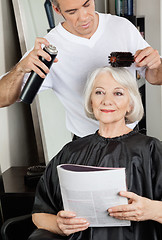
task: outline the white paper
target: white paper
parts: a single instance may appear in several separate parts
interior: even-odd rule
[[[57,167],[59,179],[64,208],[64,210],[71,211],[75,212],[77,217],[82,217],[87,219],[90,224],[90,227],[97,227],[120,226],[130,226],[130,221],[124,220],[119,220],[109,216],[107,210],[109,207],[128,204],[128,200],[125,198],[118,195],[119,191],[126,191],[126,183],[125,168],[107,168],[86,166],[82,165],[66,164],[62,164]]]

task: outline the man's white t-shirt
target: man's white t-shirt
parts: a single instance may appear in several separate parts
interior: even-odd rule
[[[92,71],[99,67],[108,66],[108,57],[111,52],[130,52],[134,55],[137,50],[145,48],[149,46],[147,42],[142,37],[136,27],[126,19],[108,14],[99,14],[99,24],[97,30],[90,39],[83,38],[72,34],[62,27],[61,22],[44,37],[53,45],[57,47],[58,53],[57,57],[59,62],[53,64],[48,75],[46,77],[40,90],[51,88],[53,89],[65,108],[66,114],[66,123],[67,129],[76,135],[82,137],[95,132],[99,126],[98,122],[87,117],[84,110],[84,89],[87,77]],[[134,63],[129,69],[135,77],[135,71],[136,69]],[[23,81],[27,80],[28,74],[27,74]],[[129,127],[133,128],[135,124]]]

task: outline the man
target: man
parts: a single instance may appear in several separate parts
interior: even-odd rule
[[[31,70],[34,71],[42,77],[46,77],[40,69],[40,68],[48,74],[49,70],[39,59],[39,55],[50,61],[50,56],[42,50],[41,45],[49,45],[49,43],[56,46],[58,53],[58,62],[54,64],[53,65],[43,84],[42,89],[52,88],[55,92],[65,107],[66,111],[66,122],[68,130],[80,137],[93,133],[98,127],[98,122],[87,118],[84,112],[83,103],[83,97],[85,84],[88,74],[97,67],[108,65],[108,57],[112,51],[118,51],[123,52],[128,51],[134,54],[136,64],[130,67],[130,71],[134,74],[136,67],[140,67],[147,80],[152,84],[162,84],[162,66],[159,53],[147,44],[138,31],[127,19],[105,14],[99,14],[95,12],[95,4],[94,0],[53,0],[53,7],[56,12],[64,17],[65,21],[52,30],[43,38],[36,39],[34,48],[31,52],[26,54],[24,58],[16,65],[14,69],[2,78],[0,82],[4,91],[0,98],[1,106],[9,105],[18,100],[20,93],[23,81],[25,82]]]

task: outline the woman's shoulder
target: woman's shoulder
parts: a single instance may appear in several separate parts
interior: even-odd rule
[[[67,144],[63,146],[63,147],[58,153],[52,160],[56,161],[54,160],[62,158],[63,158],[65,155],[67,159],[67,156],[69,156],[73,153],[78,151],[82,151],[85,147],[88,147],[91,142],[91,145],[94,140],[92,139],[95,139],[95,134],[92,134],[84,137],[79,138],[76,140],[68,142]]]
[[[141,131],[134,131],[134,134],[132,134],[128,137],[127,141],[130,142],[134,142],[134,143],[142,146],[153,145],[158,145],[162,147],[162,142],[157,138],[152,136],[146,135],[142,133],[139,132]]]
[[[84,137],[79,138],[76,140],[70,142],[65,146],[71,151],[76,151],[81,149],[93,142],[95,138],[96,134],[91,134],[89,135],[88,135]]]

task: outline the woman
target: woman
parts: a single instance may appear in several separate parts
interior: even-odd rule
[[[157,139],[143,135],[129,128],[126,124],[138,121],[143,117],[143,109],[141,100],[136,81],[126,69],[114,69],[110,67],[107,67],[95,70],[91,75],[87,83],[85,95],[85,110],[88,116],[100,122],[99,129],[96,133],[67,144],[49,164],[45,172],[38,185],[33,212],[33,220],[35,224],[39,229],[32,235],[30,239],[35,239],[37,235],[39,240],[43,230],[50,235],[47,239],[57,239],[96,240],[100,239],[105,240],[126,240],[128,239],[139,240],[143,239],[152,240],[162,239],[162,213],[162,205],[161,201],[162,197],[162,145]],[[75,213],[64,211],[60,191],[56,167],[64,163],[79,164],[86,165],[108,167],[125,167],[126,169],[128,192],[120,192],[120,195],[129,199],[129,204],[124,206],[118,206],[107,209],[110,216],[131,221],[131,226],[127,227],[114,227],[90,228],[86,219],[79,218],[75,218]]]

